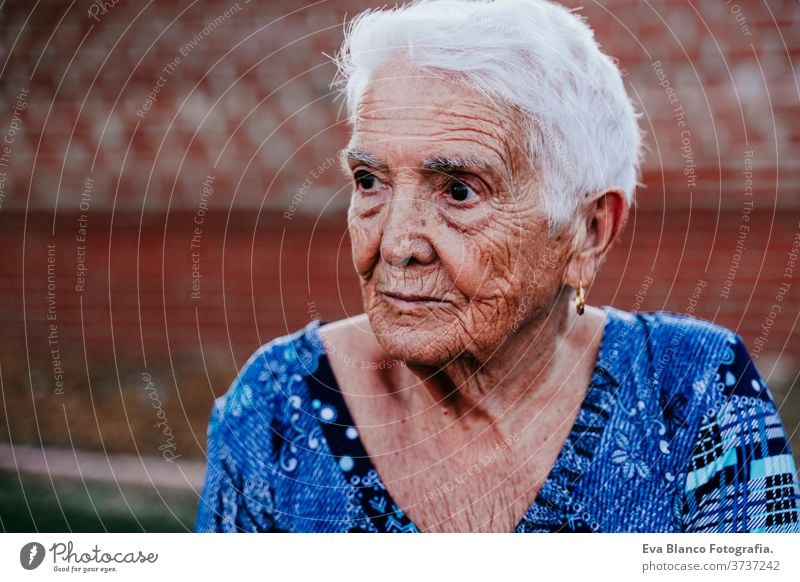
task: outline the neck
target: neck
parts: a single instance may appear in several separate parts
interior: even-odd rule
[[[534,313],[524,325],[506,339],[502,346],[487,361],[479,362],[470,355],[464,355],[438,370],[409,366],[408,370],[415,376],[414,382],[425,389],[411,391],[415,400],[422,397],[412,408],[430,409],[432,405],[453,412],[456,417],[469,416],[489,421],[493,424],[506,424],[513,420],[514,410],[527,410],[530,418],[530,411],[542,408],[565,380],[565,374],[576,368],[574,344],[580,333],[580,325],[567,294],[561,293],[555,302],[539,312]]]

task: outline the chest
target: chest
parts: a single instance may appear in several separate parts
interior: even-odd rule
[[[555,464],[573,427],[592,371],[574,365],[571,374],[565,372],[563,385],[551,390],[538,390],[516,400],[489,418],[486,412],[451,408],[435,398],[411,394],[421,386],[417,378],[403,378],[403,369],[390,371],[354,369],[335,356],[330,362],[343,398],[367,455],[392,499],[421,531],[438,532],[512,532],[532,505]],[[363,357],[370,362],[376,357]]]
[[[389,412],[377,413],[374,406],[369,407],[353,402],[350,407],[359,427],[359,436],[375,468],[393,500],[423,532],[512,532],[530,507],[554,465],[573,423],[554,416],[539,420],[535,426],[502,435],[492,428],[472,426],[462,421],[436,421],[422,418],[391,421]]]
[[[527,458],[518,450],[516,442],[495,441],[494,445],[487,443],[469,443],[459,450],[449,447],[442,447],[430,442],[424,447],[413,444],[395,452],[378,456],[374,463],[393,498],[422,531],[443,532],[511,532],[531,505],[549,471],[547,464]]]

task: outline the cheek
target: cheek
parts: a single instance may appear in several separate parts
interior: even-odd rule
[[[431,237],[443,274],[462,295],[469,299],[479,300],[491,296],[497,296],[498,288],[509,275],[509,248],[513,246],[512,237],[497,218],[482,207],[473,212],[441,212]]]
[[[514,289],[518,284],[518,280],[525,279],[529,270],[528,263],[527,248],[530,244],[518,227],[505,227],[496,221],[494,226],[473,233],[462,242],[463,255],[462,266],[457,275],[458,284],[468,295],[477,299],[495,299],[514,294]]]
[[[440,257],[445,268],[457,289],[466,297],[477,300],[482,298],[497,295],[498,286],[509,276],[505,263],[507,255],[504,249],[504,243],[497,240],[487,233],[477,233],[468,237],[455,237],[438,246],[442,249]]]
[[[516,288],[520,290],[517,295],[521,297],[521,306],[517,310],[529,311],[550,303],[553,298],[560,290],[562,286],[564,266],[564,253],[559,243],[547,237],[542,237],[522,250],[519,262],[525,267],[521,272],[523,276],[519,277]]]
[[[517,227],[500,232],[487,232],[481,241],[475,241],[477,256],[468,262],[476,266],[472,284],[476,285],[474,295],[475,299],[484,299],[486,304],[495,306],[496,317],[501,318],[522,311],[526,312],[548,302],[560,287],[563,268],[562,254],[559,243],[541,231],[528,228],[523,230]]]
[[[380,253],[380,230],[377,225],[376,217],[371,218],[353,217],[352,212],[349,220],[348,229],[351,242],[351,249],[354,265],[357,272],[360,277],[365,277],[372,269]]]

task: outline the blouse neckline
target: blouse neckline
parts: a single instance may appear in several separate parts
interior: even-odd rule
[[[606,316],[603,334],[589,385],[575,421],[555,462],[533,502],[514,529],[515,532],[564,530],[564,526],[570,527],[569,531],[591,531],[593,525],[572,519],[575,509],[572,499],[573,493],[581,477],[588,470],[608,420],[617,389],[620,385],[619,376],[608,363],[617,361],[620,354],[614,339],[619,320],[614,308],[603,306]],[[307,325],[304,336],[317,356],[317,368],[304,376],[309,391],[313,412],[338,467],[346,481],[357,488],[357,496],[367,516],[378,532],[420,532],[418,528],[393,499],[367,453],[333,372],[319,332],[320,327],[326,322],[316,320]]]

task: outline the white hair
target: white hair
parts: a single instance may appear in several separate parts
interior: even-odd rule
[[[582,18],[559,5],[545,0],[419,0],[398,8],[368,10],[357,15],[347,26],[343,45],[335,60],[339,70],[334,82],[346,99],[349,122],[355,124],[358,106],[377,68],[400,62],[422,73],[450,77],[488,97],[520,110],[524,115],[529,159],[543,189],[546,211],[552,228],[569,221],[584,196],[608,188],[619,188],[632,204],[641,156],[641,137],[635,110],[625,91],[620,72],[612,59],[600,51],[592,31]]]

